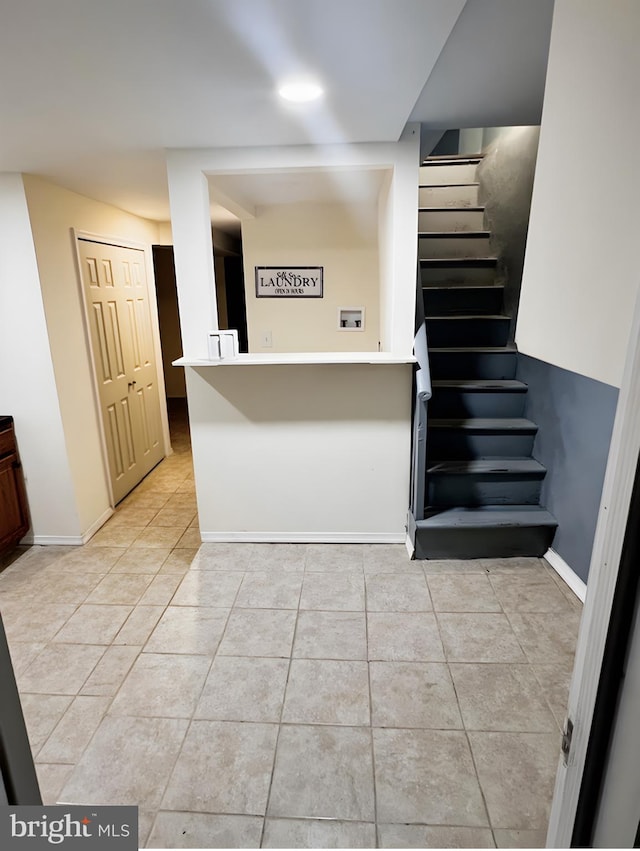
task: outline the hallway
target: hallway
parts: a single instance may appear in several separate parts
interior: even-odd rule
[[[542,559],[410,562],[402,545],[200,544],[186,418],[172,422],[173,455],[161,463],[126,500],[86,547],[24,547],[0,575],[0,600],[45,803],[139,803],[141,847],[543,847],[581,604]]]

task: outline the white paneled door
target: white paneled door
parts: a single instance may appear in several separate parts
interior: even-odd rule
[[[78,242],[81,268],[100,402],[114,501],[119,502],[164,457],[157,373],[154,354],[144,251],[91,241],[80,238]]]

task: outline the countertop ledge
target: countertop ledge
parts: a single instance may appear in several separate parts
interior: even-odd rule
[[[239,354],[236,358],[215,360],[182,357],[172,362],[172,366],[181,366],[186,367],[280,365],[344,364],[369,364],[373,365],[406,364],[416,363],[416,359],[411,355],[399,355],[383,352],[312,352],[307,353]]]

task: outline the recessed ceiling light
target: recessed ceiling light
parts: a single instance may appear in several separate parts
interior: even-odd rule
[[[278,94],[284,99],[295,103],[309,102],[320,98],[324,93],[322,88],[317,82],[310,80],[294,80],[281,85],[278,90]]]

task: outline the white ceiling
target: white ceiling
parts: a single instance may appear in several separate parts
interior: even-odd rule
[[[54,0],[14,0],[4,3],[0,39],[0,170],[39,173],[56,183],[146,217],[161,220],[169,219],[164,148],[303,144],[397,140],[409,116],[433,127],[472,126],[536,122],[539,118],[552,0],[467,0],[428,0]],[[327,90],[321,103],[287,108],[274,94],[281,77],[302,72],[318,75]],[[310,191],[308,182],[294,191]]]

